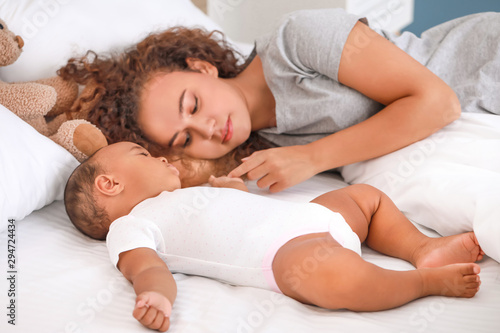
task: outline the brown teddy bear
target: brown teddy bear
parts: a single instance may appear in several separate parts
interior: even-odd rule
[[[98,149],[107,145],[106,138],[98,128],[84,119],[73,119],[69,112],[72,105],[78,97],[78,87],[76,83],[71,83],[57,76],[32,82],[14,83],[8,83],[0,81],[0,103],[32,126],[39,132],[62,146],[81,162]],[[0,19],[0,66],[6,66],[15,62],[21,54],[24,43],[22,38],[9,31],[4,21]]]

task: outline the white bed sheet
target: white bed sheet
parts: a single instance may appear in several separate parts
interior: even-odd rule
[[[392,310],[369,313],[357,313],[349,311],[331,311],[301,304],[289,298],[269,291],[245,287],[235,287],[205,278],[178,274],[174,275],[178,285],[178,296],[172,314],[171,332],[396,332],[498,332],[500,327],[500,264],[486,257],[480,264],[482,284],[480,292],[473,299],[465,299],[438,297],[427,297]],[[7,286],[5,277],[1,279],[2,318],[0,326],[0,332],[35,332],[39,333],[80,332],[151,332],[139,324],[131,315],[135,296],[132,287],[110,263],[104,242],[94,241],[83,236],[70,224],[61,201],[57,201],[17,222],[16,231],[17,235],[16,252],[18,275],[16,288],[17,292],[16,327],[6,323]],[[316,176],[304,183],[272,196],[286,200],[307,201],[322,193],[346,185],[331,173]],[[398,270],[413,269],[411,265],[401,260],[381,255],[363,246],[363,258],[386,268]],[[6,232],[0,234],[3,271],[6,275]],[[270,195],[250,183],[250,189],[263,195]],[[421,229],[427,234],[438,236],[427,229]]]

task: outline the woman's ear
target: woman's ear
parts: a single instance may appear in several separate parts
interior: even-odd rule
[[[122,183],[117,181],[112,175],[100,175],[96,177],[95,182],[95,186],[98,191],[102,194],[109,197],[115,196],[119,194],[123,191],[124,187]]]
[[[210,63],[206,61],[195,58],[186,58],[186,62],[190,69],[216,77],[218,77],[218,70],[215,66]]]

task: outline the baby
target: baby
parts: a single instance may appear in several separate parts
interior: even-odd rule
[[[484,255],[473,232],[447,237],[429,238],[416,229],[385,194],[368,185],[353,185],[321,195],[309,203],[295,203],[273,199],[249,193],[241,178],[210,178],[211,187],[196,187],[181,189],[178,170],[163,157],[155,158],[139,145],[128,142],[121,142],[104,147],[79,166],[70,177],[65,192],[66,211],[76,228],[92,238],[106,240],[112,262],[132,284],[137,295],[133,316],[146,327],[166,332],[170,323],[170,315],[176,296],[176,284],[171,272],[178,272],[209,277],[231,284],[264,288],[280,292],[301,302],[331,309],[349,309],[355,311],[375,311],[393,308],[427,295],[471,297],[477,293],[480,284],[478,260]],[[378,252],[409,261],[417,270],[395,271],[384,269],[361,259],[361,242]]]

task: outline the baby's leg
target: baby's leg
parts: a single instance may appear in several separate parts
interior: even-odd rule
[[[455,264],[437,268],[425,268],[408,271],[394,271],[381,268],[365,261],[356,253],[343,247],[331,237],[330,233],[318,233],[298,237],[288,242],[278,250],[273,262],[273,271],[277,284],[284,294],[306,304],[311,304],[330,309],[339,309],[344,308],[356,311],[374,311],[394,308],[426,295],[440,295],[460,297],[471,297],[475,295],[480,285],[479,276],[479,266],[473,263]]]
[[[365,241],[368,246],[381,253],[409,261],[416,267],[436,267],[454,263],[474,262],[481,259],[484,253],[480,248],[473,232],[453,236],[436,238],[430,238],[420,232],[404,215],[385,194],[372,186],[359,184],[361,185],[352,185],[338,190],[325,193],[312,201],[340,213],[358,236],[361,242]]]

